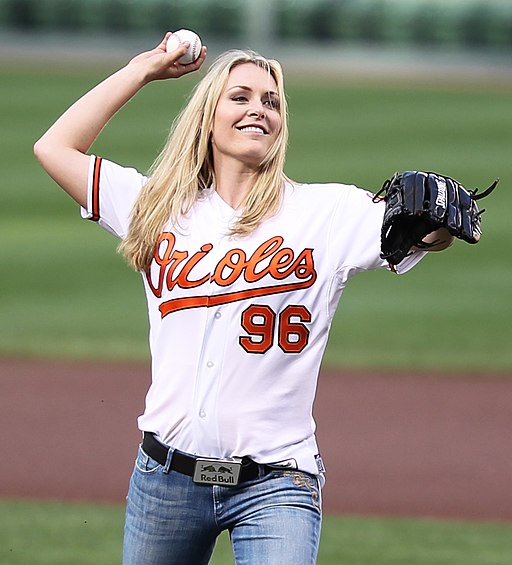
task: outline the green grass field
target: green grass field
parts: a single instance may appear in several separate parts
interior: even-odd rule
[[[512,525],[500,523],[468,523],[453,521],[390,519],[328,516],[324,521],[318,565],[509,565],[512,558]],[[0,564],[9,565],[116,565],[120,562],[124,510],[121,506],[20,502],[5,502],[0,502]],[[230,565],[234,563],[227,533],[219,538],[211,565]]]
[[[497,176],[502,179],[498,190],[485,202],[484,239],[475,247],[459,242],[448,252],[428,257],[419,268],[402,278],[381,272],[359,276],[348,286],[333,327],[325,364],[350,367],[509,372],[512,367],[510,340],[512,265],[508,244],[512,170],[508,144],[512,125],[509,90],[481,84],[461,87],[442,85],[359,85],[350,81],[306,84],[293,77],[289,81],[291,136],[287,173],[294,179],[305,181],[344,181],[376,191],[395,170],[416,169],[436,170],[450,174],[470,186],[483,188]],[[69,104],[113,69],[79,71],[1,67],[0,112],[6,134],[0,140],[0,154],[3,183],[0,229],[1,295],[0,354],[116,358],[143,358],[147,356],[147,328],[144,298],[138,275],[130,272],[116,252],[116,241],[96,226],[80,220],[77,206],[48,179],[32,157],[32,143]],[[146,170],[164,141],[168,125],[185,99],[195,79],[187,77],[175,82],[151,84],[113,120],[94,146],[94,151],[111,159]]]
[[[287,174],[300,181],[347,181],[375,191],[395,170],[426,169],[448,173],[469,186],[484,187],[499,175],[502,185],[485,204],[484,238],[475,248],[459,242],[448,252],[427,258],[419,268],[402,278],[382,272],[364,275],[352,281],[334,323],[325,364],[345,367],[466,372],[511,372],[512,265],[509,248],[512,166],[509,141],[512,124],[509,90],[481,84],[458,87],[445,84],[359,85],[351,81],[305,84],[293,76],[289,82],[291,137]],[[3,134],[0,139],[0,163],[3,181],[0,215],[0,356],[41,356],[122,359],[147,358],[147,323],[142,287],[137,274],[130,272],[116,252],[116,241],[96,226],[80,220],[78,209],[43,173],[32,156],[32,144],[66,106],[112,70],[11,67],[1,67],[0,111]],[[319,565],[402,565],[504,565],[512,562],[512,525],[415,520],[366,519],[326,517]],[[113,564],[119,562],[123,512],[121,507],[0,501],[0,562],[6,565]],[[115,118],[93,149],[102,156],[146,170],[162,144],[169,124],[195,80],[186,78],[171,84],[152,84]],[[214,565],[233,563],[225,537],[215,552]]]

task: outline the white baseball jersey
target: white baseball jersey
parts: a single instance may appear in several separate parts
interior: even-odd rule
[[[373,203],[371,193],[353,186],[334,184],[286,185],[280,213],[262,223],[249,237],[230,237],[228,228],[238,215],[213,189],[204,191],[178,229],[168,224],[161,235],[149,273],[142,275],[148,303],[153,379],[147,395],[144,414],[137,419],[141,430],[155,433],[164,443],[186,452],[208,457],[248,456],[260,463],[283,463],[317,475],[323,472],[316,441],[312,410],[319,370],[334,313],[348,280],[356,273],[389,266],[379,256],[384,203]],[[127,233],[132,206],[147,178],[134,170],[91,156],[87,209],[81,213],[122,239]],[[425,253],[413,253],[398,266],[396,272],[407,272]]]

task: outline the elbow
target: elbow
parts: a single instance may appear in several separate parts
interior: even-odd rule
[[[33,148],[33,152],[35,157],[44,170],[51,176],[54,169],[59,160],[59,151],[43,136],[34,143]]]
[[[33,146],[33,153],[45,172],[66,192],[77,202],[82,206],[86,207],[87,197],[87,188],[89,165],[89,157],[76,150],[67,148],[58,141],[43,135],[40,139],[35,142]]]
[[[49,151],[45,142],[43,138],[39,138],[34,144],[33,147],[33,152],[35,157],[39,162],[40,164],[44,166],[44,163],[48,157]]]

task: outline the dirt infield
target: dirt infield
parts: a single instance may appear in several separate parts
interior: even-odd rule
[[[327,482],[324,492],[324,506],[327,513],[421,516],[473,519],[512,520],[512,442],[512,379],[482,375],[469,378],[457,377],[372,375],[360,373],[333,374],[325,371],[321,376],[315,411],[320,445],[327,467]],[[139,436],[136,423],[149,381],[149,367],[144,364],[111,364],[56,361],[0,360],[0,428],[4,431],[3,450],[0,466],[0,496],[123,502]]]

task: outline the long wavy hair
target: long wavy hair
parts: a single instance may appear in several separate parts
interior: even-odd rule
[[[141,191],[135,203],[127,236],[118,248],[135,270],[144,271],[149,268],[158,239],[169,220],[178,228],[180,218],[187,214],[203,190],[215,184],[211,138],[215,110],[219,99],[227,83],[230,71],[239,64],[252,63],[266,70],[275,81],[280,102],[281,128],[275,140],[260,165],[252,187],[242,205],[241,214],[231,228],[231,235],[243,236],[249,234],[265,219],[274,215],[279,209],[285,180],[284,167],[288,138],[287,106],[282,68],[277,61],[265,58],[251,50],[234,50],[226,52],[217,58],[203,78],[194,88],[187,104],[172,124],[166,144],[150,169],[148,181]]]

